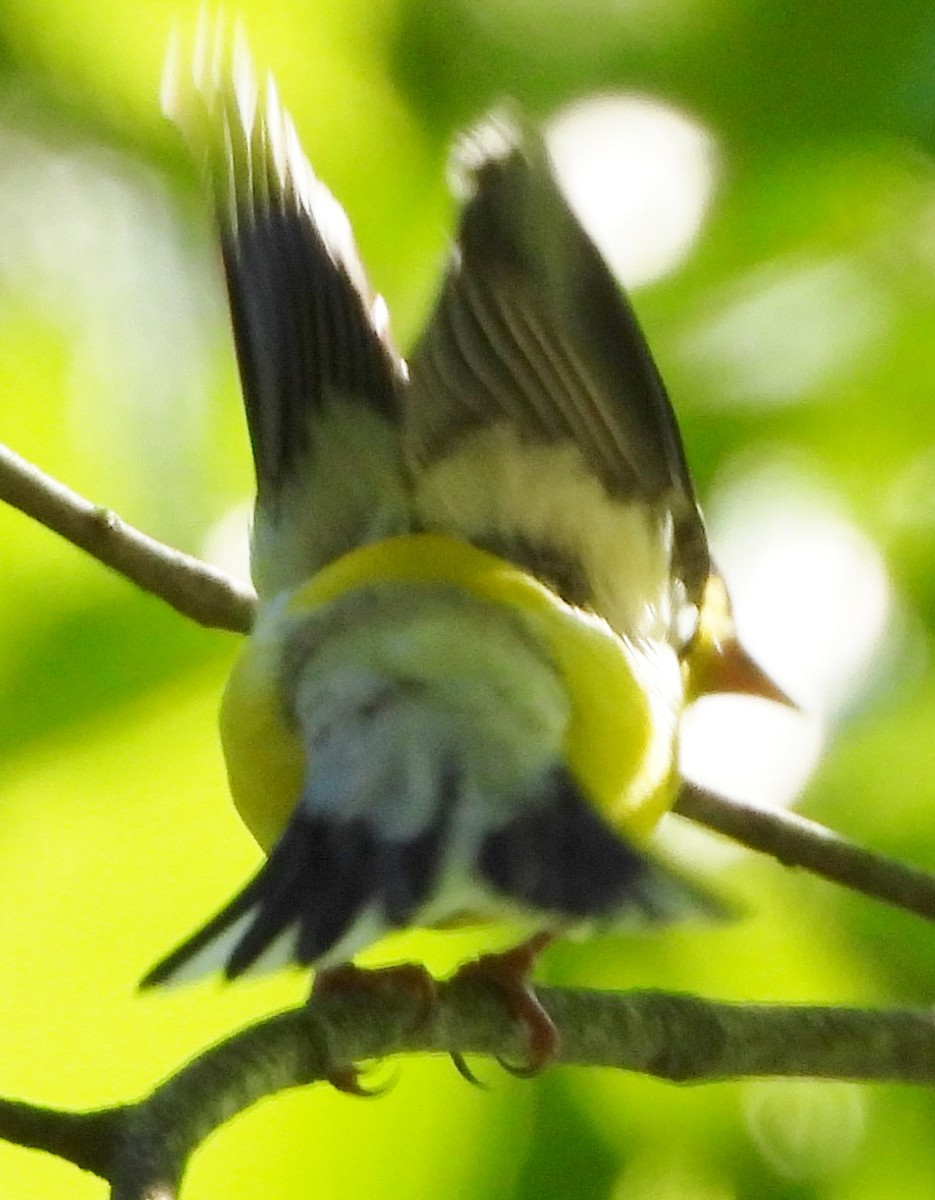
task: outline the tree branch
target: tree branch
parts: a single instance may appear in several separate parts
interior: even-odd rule
[[[760,808],[754,805],[726,798],[684,781],[673,811],[759,852],[770,855],[786,866],[803,868],[825,879],[930,920],[935,920],[935,875],[904,864],[858,845],[816,822],[786,810]]]
[[[172,549],[128,525],[108,509],[96,506],[39,470],[0,443],[0,501],[4,501],[46,526],[146,591],[156,595],[184,615],[205,626],[246,633],[252,625],[255,603],[254,592],[232,577],[192,557]]]
[[[112,1200],[173,1200],[192,1152],[214,1129],[261,1098],[287,1088],[325,1080],[337,1065],[405,1053],[476,1053],[516,1059],[524,1055],[522,1032],[496,989],[476,978],[457,977],[439,986],[439,1000],[427,1013],[424,997],[402,990],[389,992],[360,989],[312,997],[307,1006],[285,1012],[244,1029],[200,1055],[136,1104],[87,1113],[67,1113],[0,1099],[0,1138],[54,1153],[110,1181]],[[612,993],[542,987],[537,994],[561,1032],[560,1063],[614,1067],[684,1084],[767,1076],[935,1084],[935,1015],[926,1011],[878,1011],[834,1007],[735,1004],[655,991]]]

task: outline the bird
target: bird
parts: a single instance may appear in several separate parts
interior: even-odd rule
[[[434,306],[408,360],[392,341],[386,305],[368,283],[345,212],[312,170],[271,77],[259,83],[243,35],[202,27],[191,70],[171,55],[163,103],[201,161],[213,201],[256,481],[250,557],[259,613],[227,684],[221,707],[221,737],[233,802],[268,857],[236,896],[148,973],[144,987],[178,983],[220,970],[227,979],[299,963],[324,980],[390,931],[506,922],[522,940],[488,964],[528,1025],[537,1063],[556,1053],[521,979],[552,937],[599,934],[635,922],[656,924],[723,911],[712,891],[663,859],[649,839],[678,794],[678,726],[689,701],[722,688],[785,699],[737,642],[724,582],[714,565],[672,406],[630,302],[565,200],[543,135],[513,107],[500,107],[460,139],[452,161],[461,214]]]

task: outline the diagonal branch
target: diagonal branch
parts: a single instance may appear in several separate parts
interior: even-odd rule
[[[766,809],[724,797],[684,781],[674,810],[679,814],[760,852],[770,855],[786,866],[803,868],[828,880],[930,920],[935,920],[935,875],[862,847],[814,821],[783,809]]]
[[[22,511],[146,591],[156,595],[184,615],[203,625],[244,633],[252,626],[255,598],[253,592],[232,577],[195,558],[172,549],[125,523],[111,511],[89,502],[0,444],[0,500]]]
[[[289,1010],[249,1027],[201,1054],[138,1103],[89,1113],[69,1113],[0,1100],[0,1138],[52,1152],[109,1180],[112,1200],[174,1200],[191,1153],[218,1126],[268,1094],[327,1079],[336,1065],[404,1053],[476,1053],[516,1059],[524,1053],[522,1033],[496,989],[476,978],[457,977],[439,986],[439,1001],[427,1012],[423,995],[362,989],[313,997],[305,1007]],[[935,1015],[926,1011],[880,1011],[834,1007],[737,1004],[657,991],[613,993],[542,987],[537,995],[561,1031],[560,1063],[631,1070],[676,1083],[701,1083],[762,1076],[803,1077],[935,1085]]]

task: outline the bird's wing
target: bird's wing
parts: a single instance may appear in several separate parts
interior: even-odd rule
[[[255,581],[262,596],[300,581],[348,548],[404,527],[406,504],[399,441],[399,391],[406,369],[391,342],[385,305],[370,289],[344,210],[311,170],[288,114],[281,110],[271,78],[259,89],[242,36],[226,37],[219,25],[202,20],[191,75],[178,70],[178,55],[171,57],[163,95],[165,108],[203,158],[215,205],[244,400],[257,480],[256,520],[252,550]]]
[[[469,191],[451,259],[431,320],[411,359],[405,406],[407,452],[416,478],[420,519],[429,527],[459,533],[513,559],[553,584],[569,599],[595,608],[623,633],[639,632],[646,605],[667,607],[655,594],[674,585],[668,620],[698,606],[709,567],[707,545],[672,408],[640,327],[614,277],[561,195],[544,142],[513,119],[490,117],[462,146],[459,163]]]

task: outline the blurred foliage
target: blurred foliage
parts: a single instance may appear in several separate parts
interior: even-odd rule
[[[717,190],[692,253],[664,279],[638,292],[635,301],[674,397],[703,500],[770,464],[791,462],[879,560],[888,593],[887,624],[866,669],[852,680],[802,809],[887,852],[935,865],[935,690],[929,668],[935,620],[935,171],[935,8],[921,0],[811,4],[793,0],[320,0],[239,4],[257,59],[274,70],[316,168],[347,206],[377,286],[386,293],[402,344],[409,344],[428,305],[452,216],[442,171],[452,131],[507,94],[541,115],[594,91],[636,92],[679,109],[704,128],[717,149]],[[6,1094],[79,1108],[128,1099],[224,1031],[303,995],[302,977],[138,997],[134,983],[151,963],[235,889],[257,858],[227,804],[213,712],[236,639],[192,628],[15,513],[0,510],[0,961],[0,1088]],[[211,231],[192,165],[158,111],[158,80],[170,26],[188,7],[151,0],[20,0],[0,5],[0,439],[98,502],[182,549],[230,560],[232,514],[249,493],[248,461]],[[407,1062],[389,1097],[367,1104],[317,1088],[271,1100],[224,1128],[197,1156],[186,1194],[193,1197],[550,1197],[641,1200],[868,1200],[929,1194],[935,1173],[935,1096],[907,1088],[763,1082],[681,1089],[606,1072],[557,1070],[532,1084],[496,1079],[490,1094],[467,1089],[445,1062]],[[733,927],[555,948],[542,968],[553,981],[688,989],[725,997],[929,1005],[935,986],[932,932],[919,921],[739,854],[721,865],[725,886],[751,914]],[[0,1146],[0,1188],[14,1200],[102,1197],[102,1184],[42,1155]],[[438,967],[458,960],[469,942],[440,937],[403,943]],[[841,623],[861,601],[860,586],[836,595]]]

